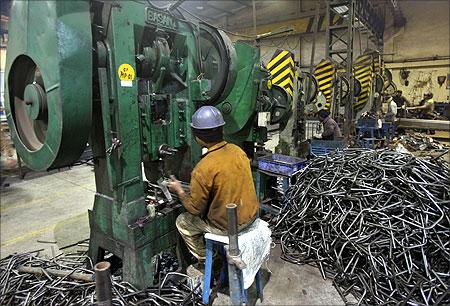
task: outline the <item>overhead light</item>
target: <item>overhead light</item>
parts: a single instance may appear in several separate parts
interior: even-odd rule
[[[337,6],[339,7],[335,7],[334,10],[338,13],[342,14],[348,11],[348,7],[346,6]]]
[[[197,6],[196,9],[201,10],[205,9],[204,8],[203,6]]]

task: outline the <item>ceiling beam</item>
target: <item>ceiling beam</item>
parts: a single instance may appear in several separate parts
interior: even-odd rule
[[[213,17],[212,16],[208,16],[209,19],[214,20],[218,19],[225,16],[231,16],[244,9],[248,7],[246,6],[242,6],[234,9],[228,10],[226,10],[214,7],[209,4],[207,5],[211,7],[211,8],[224,11],[224,12]]]
[[[207,7],[208,7],[221,12],[224,14],[228,15],[232,15],[234,13],[230,11],[216,6],[212,5],[206,1],[205,1],[204,5]]]
[[[252,5],[247,2],[251,2],[250,1],[240,0],[233,0],[233,1],[238,3],[247,7],[252,7]]]

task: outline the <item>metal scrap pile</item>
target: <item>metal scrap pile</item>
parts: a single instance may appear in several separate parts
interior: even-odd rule
[[[410,151],[416,151],[421,150],[419,151],[430,150],[439,150],[448,149],[448,147],[442,144],[430,137],[425,134],[417,133],[409,134],[400,136],[399,141],[401,143]]]
[[[38,256],[38,252],[32,252],[12,255],[0,260],[0,305],[92,305],[96,303],[95,292],[95,284],[94,271],[86,268],[86,261],[91,261],[84,252],[78,252],[57,256],[51,259],[46,259]],[[169,272],[161,282],[160,286],[139,290],[129,283],[122,281],[120,276],[112,276],[112,283],[113,305],[202,305],[201,301],[200,284],[194,286],[191,279],[184,274]],[[66,276],[56,276],[57,272],[66,273]],[[34,270],[34,274],[24,272]]]
[[[281,214],[276,217],[273,232],[281,244],[283,259],[292,263],[317,265],[324,277],[334,277],[333,283],[345,302],[349,303],[350,294],[357,299],[359,304],[387,304],[408,303],[425,305],[450,303],[450,185],[449,164],[441,159],[419,159],[410,155],[384,150],[375,151],[356,149],[350,149],[314,159],[297,177],[297,183],[289,188]]]

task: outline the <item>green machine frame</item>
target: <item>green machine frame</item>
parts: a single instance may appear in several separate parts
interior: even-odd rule
[[[29,167],[40,170],[66,166],[77,160],[88,141],[92,148],[95,167],[96,194],[93,209],[88,212],[91,231],[89,253],[94,263],[101,260],[107,251],[122,259],[124,280],[142,288],[152,284],[155,265],[153,259],[160,252],[177,245],[178,237],[174,221],[183,208],[179,205],[169,205],[155,217],[149,217],[146,206],[146,188],[142,168],[147,179],[154,182],[158,179],[173,174],[185,181],[189,180],[190,172],[201,156],[201,149],[194,141],[189,125],[192,113],[201,105],[214,105],[222,111],[226,124],[224,131],[226,139],[242,147],[251,159],[255,159],[267,138],[267,127],[258,125],[258,113],[271,113],[271,123],[283,127],[290,115],[290,96],[281,88],[270,85],[268,72],[261,67],[259,50],[246,42],[232,43],[223,32],[206,24],[186,19],[179,11],[156,7],[145,1],[15,1],[11,11],[6,73],[6,107],[8,121],[18,153]]]

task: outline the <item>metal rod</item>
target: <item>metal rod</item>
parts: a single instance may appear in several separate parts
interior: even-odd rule
[[[233,256],[235,256],[239,255],[238,237],[237,210],[237,205],[233,203],[231,203],[226,205],[227,211],[227,225],[228,229],[229,245],[229,254]]]
[[[91,275],[83,273],[75,273],[71,271],[58,270],[52,269],[45,269],[38,267],[23,266],[19,266],[17,270],[20,272],[24,273],[28,273],[38,275],[44,275],[46,274],[58,277],[65,277],[86,282],[93,282],[95,278]]]
[[[96,290],[97,305],[102,305],[106,306],[112,305],[112,292],[111,277],[110,266],[111,266],[109,262],[104,261],[96,264],[94,268],[95,272],[95,279],[96,287],[95,292]]]

